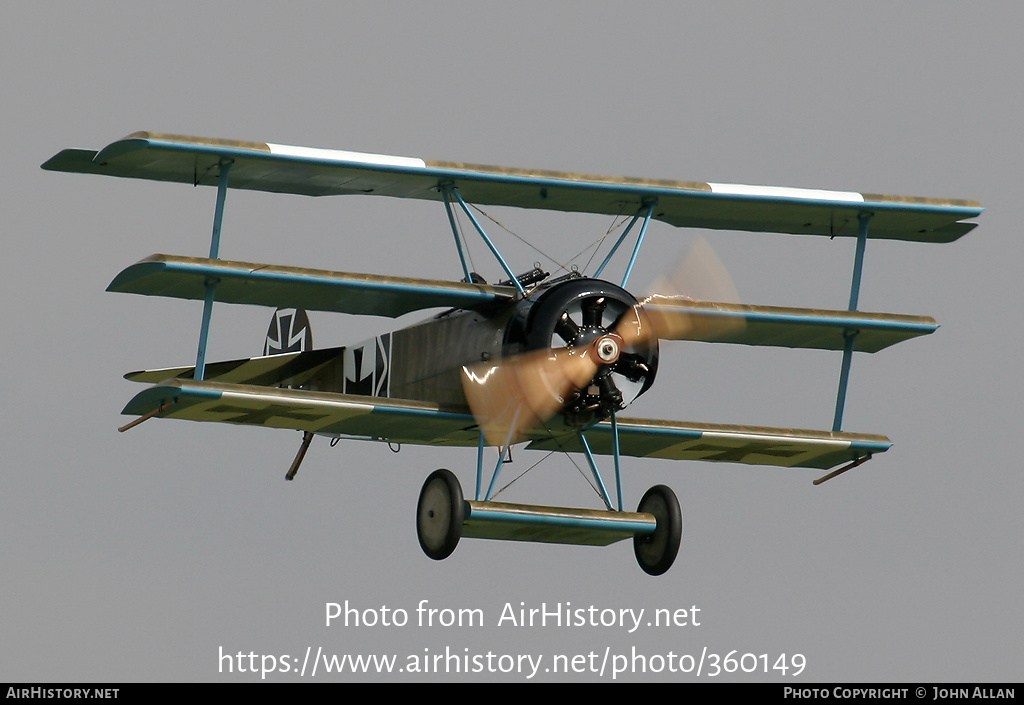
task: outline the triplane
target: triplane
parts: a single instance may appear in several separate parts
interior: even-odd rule
[[[682,530],[681,508],[672,490],[660,484],[645,492],[636,512],[624,511],[620,466],[622,456],[704,460],[831,470],[817,484],[860,464],[892,446],[885,436],[843,432],[843,412],[853,352],[874,352],[938,328],[929,317],[859,312],[857,308],[865,246],[868,238],[949,243],[971,230],[982,209],[973,201],[893,197],[849,192],[621,178],[480,166],[341,151],[138,132],[99,150],[63,150],[43,165],[44,169],[216,186],[217,192],[211,247],[207,259],[156,254],[123,270],[108,287],[112,291],[204,301],[196,365],[130,373],[126,378],[152,385],[134,397],[122,412],[136,417],[123,431],[153,416],[303,430],[301,447],[285,477],[292,480],[314,435],[414,444],[476,447],[477,452],[475,498],[466,500],[456,475],[445,469],[434,471],[422,486],[417,512],[418,541],[431,559],[447,558],[462,537],[602,545],[632,537],[639,566],[654,576],[668,571],[678,552]],[[345,273],[221,260],[218,253],[227,188],[310,195],[371,194],[442,202],[454,235],[463,278],[456,282]],[[639,299],[625,289],[652,219],[675,226],[857,238],[849,307],[844,311],[742,305],[735,302],[694,300],[671,290]],[[843,351],[832,430],[818,431],[621,418],[618,413],[652,386],[658,369],[660,340],[693,340]],[[538,267],[516,276],[468,204],[510,206],[617,216],[625,225],[601,263],[588,277],[573,269],[554,276]],[[582,453],[605,508],[587,509],[515,504],[494,501],[497,478],[516,443],[531,449]],[[264,356],[225,362],[205,361],[211,311],[214,301],[275,307]],[[433,318],[353,346],[313,350],[306,310],[393,317],[434,307],[445,309]],[[492,286],[470,269],[457,216],[463,212],[508,278]],[[633,245],[624,274],[614,282],[602,278],[615,252],[627,241]],[[615,484],[609,493],[595,458],[610,455]],[[484,447],[496,447],[498,462],[485,479]]]

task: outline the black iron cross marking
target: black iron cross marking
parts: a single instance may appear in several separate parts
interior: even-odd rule
[[[735,448],[723,449],[719,446],[703,444],[691,446],[685,450],[698,452],[707,451],[712,451],[711,455],[705,456],[701,459],[713,461],[740,462],[750,454],[756,454],[772,456],[783,458],[791,458],[805,453],[807,449],[802,449],[782,446],[768,447],[755,443],[749,443]]]
[[[232,422],[264,425],[270,417],[281,417],[301,421],[314,421],[328,418],[331,413],[312,409],[304,409],[282,404],[271,404],[259,409],[253,409],[230,405],[221,405],[208,409],[214,413],[236,413],[241,415],[231,419]]]

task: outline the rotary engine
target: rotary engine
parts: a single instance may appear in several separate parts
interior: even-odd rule
[[[507,357],[547,349],[554,355],[587,349],[597,365],[597,372],[589,382],[569,392],[560,413],[570,427],[584,427],[601,420],[622,409],[650,387],[654,379],[658,362],[658,342],[656,337],[622,336],[620,331],[632,318],[638,321],[638,302],[630,293],[618,286],[602,280],[573,277],[554,281],[537,289],[521,302],[507,326],[503,355]]]

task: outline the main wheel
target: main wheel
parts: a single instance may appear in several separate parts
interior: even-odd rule
[[[639,565],[649,575],[660,575],[666,572],[674,562],[680,546],[682,533],[682,515],[679,503],[673,491],[668,486],[658,485],[649,489],[640,501],[637,511],[651,514],[655,516],[657,523],[655,531],[647,535],[634,537],[634,550]]]
[[[464,518],[464,500],[460,483],[454,474],[446,469],[438,469],[429,475],[422,487],[417,506],[417,533],[420,545],[427,556],[435,560],[441,560],[449,556],[455,549],[461,537]]]

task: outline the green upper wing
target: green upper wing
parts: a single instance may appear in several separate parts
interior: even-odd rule
[[[975,201],[901,197],[853,192],[598,176],[566,172],[519,169],[273,144],[137,132],[98,151],[67,148],[43,164],[43,169],[209,185],[217,185],[222,164],[231,162],[229,185],[234,188],[309,195],[370,194],[440,201],[442,185],[453,185],[468,202],[553,210],[617,215],[636,212],[647,203],[656,201],[653,218],[676,226],[834,236],[857,236],[859,215],[872,213],[869,237],[927,242],[950,242],[976,226],[968,221],[983,211]]]

